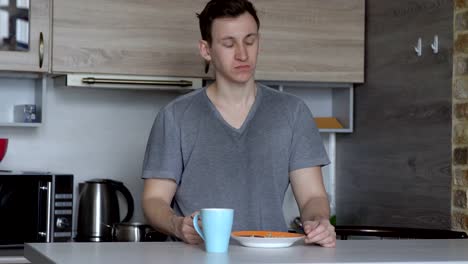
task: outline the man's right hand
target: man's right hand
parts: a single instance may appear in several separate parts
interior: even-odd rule
[[[193,225],[193,217],[195,213],[190,216],[183,217],[179,216],[174,216],[172,220],[175,228],[175,235],[180,239],[189,244],[199,244],[203,242],[202,238],[199,236],[195,229]]]
[[[175,181],[167,179],[146,179],[145,182],[142,203],[145,216],[148,222],[158,231],[178,238],[189,244],[197,244],[202,243],[202,240],[196,231],[193,226],[193,222],[194,213],[190,216],[185,217],[177,216],[174,212],[170,205],[177,188]]]

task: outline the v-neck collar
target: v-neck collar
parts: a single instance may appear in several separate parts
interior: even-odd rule
[[[205,87],[203,92],[206,99],[210,108],[216,117],[229,131],[234,132],[238,134],[242,134],[250,122],[250,121],[254,116],[260,103],[263,93],[263,88],[259,85],[256,84],[256,93],[253,105],[251,107],[248,114],[240,128],[236,128],[229,124],[223,117],[209,97],[208,98],[207,91],[207,87]]]

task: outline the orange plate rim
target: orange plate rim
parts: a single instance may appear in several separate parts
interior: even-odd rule
[[[302,234],[285,232],[273,231],[253,231],[247,230],[245,231],[235,231],[231,233],[233,236],[242,237],[255,236],[259,236],[262,238],[292,238],[303,237],[304,235]]]

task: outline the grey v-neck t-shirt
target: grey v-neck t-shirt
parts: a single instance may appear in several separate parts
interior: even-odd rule
[[[234,208],[233,230],[264,230],[287,231],[288,226],[283,216],[282,205],[289,182],[289,172],[303,168],[327,165],[329,161],[320,136],[309,109],[303,101],[297,97],[257,84],[257,95],[249,113],[241,128],[237,129],[227,123],[207,96],[205,87],[177,98],[166,106],[158,113],[150,134],[144,160],[143,179],[160,178],[174,180],[177,184],[177,190],[173,202],[173,208],[178,215],[186,216],[203,208]]]

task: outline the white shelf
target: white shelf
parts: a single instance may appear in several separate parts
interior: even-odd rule
[[[336,129],[328,129],[320,128],[319,131],[321,133],[351,133],[354,131],[350,128]]]
[[[4,74],[5,75],[0,75],[0,127],[40,127],[44,121],[45,96],[47,84],[47,77],[36,74],[17,74],[9,76]],[[36,106],[36,113],[37,121],[32,123],[27,123],[15,122],[13,116],[14,112],[13,110],[15,105],[21,105],[24,104],[32,104]]]
[[[336,119],[343,128],[329,127],[319,127],[319,131],[323,133],[349,133],[353,132],[353,97],[354,89],[352,84],[344,83],[313,83],[291,82],[276,82],[262,81],[260,82],[272,88],[295,95],[303,99],[311,111],[315,118],[322,118],[324,117]]]
[[[42,126],[42,123],[24,123],[6,122],[0,122],[0,127],[38,127]]]

